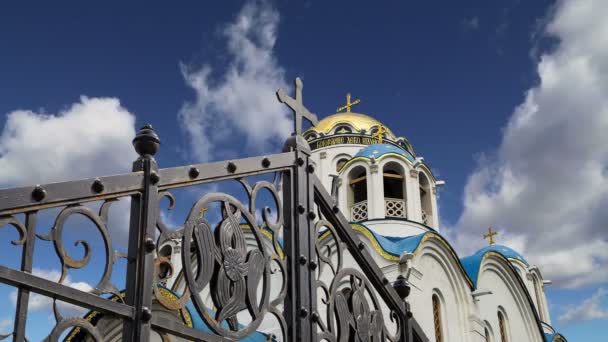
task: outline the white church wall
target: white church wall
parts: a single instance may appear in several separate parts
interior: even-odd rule
[[[534,309],[530,304],[525,293],[526,289],[520,286],[515,273],[508,265],[504,258],[489,254],[482,261],[477,287],[481,289],[489,289],[493,294],[484,295],[477,298],[477,305],[481,318],[489,324],[492,329],[495,341],[500,341],[500,332],[498,316],[498,312],[502,311],[506,321],[507,341],[512,342],[522,341],[539,342],[543,341],[538,328],[533,311]]]
[[[412,292],[408,298],[414,315],[427,336],[434,342],[435,336],[432,301],[432,295],[439,292],[442,302],[443,327],[444,341],[461,341],[465,342],[476,341],[483,341],[480,335],[471,334],[470,317],[473,311],[473,307],[469,284],[459,267],[459,261],[454,257],[449,249],[436,239],[428,239],[423,242],[411,264],[412,270],[408,270],[408,280],[412,286]]]

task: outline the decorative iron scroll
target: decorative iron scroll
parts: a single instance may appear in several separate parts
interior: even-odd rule
[[[315,248],[319,262],[316,285],[321,294],[318,300],[318,313],[325,313],[317,318],[318,332],[318,341],[334,341],[338,342],[357,341],[399,341],[399,325],[393,334],[386,326],[383,311],[374,289],[366,275],[356,268],[356,264],[346,268],[344,264],[345,254],[349,253],[345,243],[340,238],[332,224],[324,220],[316,221],[315,230],[319,237],[316,242]],[[395,311],[390,311],[390,318],[392,322],[396,315]]]
[[[253,188],[249,188],[250,204],[249,210],[235,198],[227,194],[214,193],[205,195],[193,207],[184,227],[182,242],[182,259],[186,283],[198,313],[209,327],[219,335],[234,338],[242,338],[248,336],[259,327],[266,313],[274,315],[279,321],[283,335],[286,339],[287,327],[282,313],[278,308],[285,296],[284,285],[277,297],[270,301],[272,261],[282,268],[281,276],[286,277],[284,260],[279,257],[280,246],[277,239],[283,224],[281,202],[273,184],[266,182],[257,182]],[[266,243],[267,239],[255,220],[255,198],[261,188],[269,190],[273,195],[278,207],[278,216],[275,222],[270,218],[270,210],[267,206],[262,210],[263,226],[271,232],[272,255]],[[196,215],[201,209],[210,207],[215,202],[221,204],[221,222],[214,228],[204,219],[199,219]],[[237,315],[245,307],[252,321],[242,327]],[[202,295],[207,287],[211,295],[213,307],[208,306]],[[254,248],[247,248],[245,234],[253,235]],[[261,287],[261,296],[258,297],[258,287]],[[243,219],[245,225],[240,224]],[[286,283],[286,278],[281,283]]]

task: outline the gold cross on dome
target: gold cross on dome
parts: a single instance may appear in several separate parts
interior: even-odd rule
[[[349,92],[346,96],[347,101],[346,105],[343,106],[338,108],[336,112],[340,112],[346,110],[347,114],[351,112],[351,107],[355,105],[360,103],[361,101],[360,99],[354,100],[356,101],[351,102],[351,95]]]
[[[489,237],[489,243],[490,245],[494,245],[495,243],[494,236],[498,234],[497,232],[492,231],[492,227],[489,227],[488,230],[489,233],[484,235],[483,236],[484,239],[488,239]]]
[[[382,125],[379,125],[378,128],[377,132],[372,135],[372,138],[376,138],[378,139],[378,143],[382,145],[383,141],[384,134],[388,132],[388,129]]]

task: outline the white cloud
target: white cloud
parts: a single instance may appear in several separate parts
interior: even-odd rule
[[[135,116],[122,106],[117,98],[90,98],[82,96],[79,101],[57,114],[39,113],[27,110],[17,110],[7,114],[7,120],[0,136],[0,187],[11,187],[23,185],[71,180],[129,172],[133,161],[137,158],[131,142],[135,134]],[[129,199],[124,199],[112,205],[109,217],[109,229],[115,241],[119,243],[126,238],[129,219]]]
[[[9,113],[3,130],[0,136],[0,186],[11,186],[51,182],[111,174],[130,171],[131,165],[137,156],[130,142],[135,134],[135,117],[114,98],[95,98],[81,97],[80,102],[74,103],[67,109],[57,114],[38,113],[27,110],[17,110]]]
[[[568,307],[564,313],[560,316],[558,320],[563,323],[568,323],[576,321],[580,321],[598,319],[608,319],[608,309],[602,307],[602,302],[606,297],[608,291],[602,288],[598,288],[596,292],[590,297],[582,301],[579,305]]]
[[[3,334],[8,334],[12,332],[13,322],[13,320],[11,319],[0,319],[0,335]]]
[[[195,92],[195,101],[185,103],[178,114],[181,126],[187,133],[190,141],[193,157],[199,161],[206,161],[219,157],[226,158],[229,151],[222,146],[234,136],[243,137],[242,144],[255,151],[262,151],[273,141],[285,139],[291,131],[290,120],[281,104],[277,100],[275,94],[277,87],[289,88],[284,79],[284,69],[278,64],[273,50],[276,42],[279,13],[265,2],[248,2],[232,22],[222,30],[222,36],[226,39],[228,56],[225,69],[217,66],[206,65],[197,69],[182,65],[182,72],[186,82]]]
[[[560,41],[555,49],[541,56],[537,68],[540,83],[527,91],[525,101],[517,107],[504,130],[502,142],[494,158],[482,158],[477,169],[471,174],[465,187],[464,210],[454,231],[450,232],[459,247],[468,253],[484,244],[479,235],[490,225],[503,231],[497,240],[504,244],[511,244],[522,252],[531,262],[539,265],[546,278],[553,279],[557,286],[573,287],[608,282],[608,200],[608,65],[608,23],[605,19],[608,14],[608,1],[560,1],[552,12],[545,28],[545,34],[556,38]]]
[[[47,311],[52,312],[52,298],[41,295],[40,294],[32,293],[29,299],[28,310],[31,312]],[[58,301],[58,306],[61,313],[67,317],[74,317],[81,316],[89,310],[87,309],[63,302]],[[34,268],[32,274],[45,279],[56,282],[61,278],[61,271],[36,268]],[[83,291],[88,292],[93,289],[87,282],[73,282],[68,275],[62,284]],[[13,305],[15,305],[17,300],[17,289],[8,294]]]

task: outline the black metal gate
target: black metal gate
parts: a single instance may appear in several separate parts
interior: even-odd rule
[[[21,236],[13,244],[22,246],[21,270],[0,266],[0,282],[16,287],[18,291],[13,333],[0,338],[26,341],[28,304],[32,292],[53,298],[56,324],[48,336],[48,340],[55,341],[76,330],[97,341],[109,340],[104,329],[85,317],[63,317],[57,307],[57,300],[74,304],[114,318],[122,327],[122,341],[149,341],[152,334],[168,342],[173,336],[189,340],[214,341],[232,341],[256,335],[267,340],[298,341],[407,341],[406,285],[400,279],[395,285],[384,276],[316,176],[307,144],[298,134],[289,139],[282,154],[172,168],[159,169],[154,158],[161,142],[151,126],[144,126],[133,141],[139,157],[133,164],[133,172],[122,175],[0,190],[0,229],[11,225]],[[63,224],[73,215],[83,215],[95,225],[105,245],[106,262],[102,278],[89,293],[65,285],[70,269],[79,269],[89,264],[91,241],[77,241],[84,251],[84,258],[73,258],[64,247]],[[243,185],[248,197],[243,201],[225,193],[208,193],[195,202],[182,226],[174,230],[168,228],[161,219],[159,205],[161,199],[168,198],[173,206],[172,189],[232,179]],[[130,198],[131,204],[128,252],[116,252],[107,225],[110,205],[119,198]],[[62,266],[62,278],[57,282],[32,275],[32,265],[36,240],[51,241]],[[169,301],[162,280],[162,269],[171,268],[171,261],[159,254],[159,247],[169,240],[178,241],[181,247],[182,285]],[[153,304],[168,312],[183,312],[188,305],[206,328],[202,329],[156,313]],[[37,234],[37,219],[41,213],[52,208],[61,208],[48,235]],[[111,280],[114,263],[121,258],[127,259],[126,287],[123,293]],[[261,191],[269,193],[276,203],[277,213],[263,207],[256,216],[256,200]],[[201,213],[215,205],[221,213],[216,224],[211,224]],[[274,173],[275,181],[259,180],[250,185],[247,177]],[[273,333],[264,332],[262,321],[272,319]],[[101,203],[99,211],[91,209],[91,202]]]

